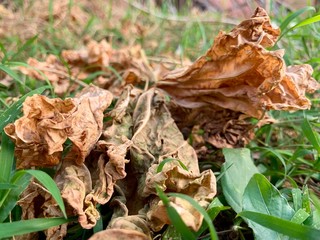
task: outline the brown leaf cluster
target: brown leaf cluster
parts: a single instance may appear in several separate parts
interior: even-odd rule
[[[216,194],[215,176],[210,169],[200,174],[196,152],[184,139],[165,104],[164,96],[154,88],[144,92],[131,86],[125,88],[113,109],[107,115],[111,120],[102,125],[103,111],[111,104],[112,94],[106,90],[91,86],[83,90],[77,97],[64,100],[58,99],[50,99],[44,96],[37,95],[27,98],[23,106],[24,116],[6,127],[5,131],[16,144],[17,167],[22,168],[52,166],[60,163],[54,179],[66,204],[68,216],[78,216],[78,221],[83,228],[93,228],[101,217],[96,204],[107,204],[114,209],[114,214],[104,234],[115,239],[122,235],[126,240],[130,237],[138,239],[151,239],[153,232],[158,232],[169,222],[165,208],[156,194],[155,185],[160,186],[165,192],[180,192],[191,196],[205,208]],[[62,215],[50,195],[42,190],[39,184],[33,182],[25,192],[20,203],[25,218],[56,216]],[[181,213],[181,217],[190,228],[198,230],[202,222],[202,216],[189,204],[179,199],[172,199],[172,205]],[[66,226],[61,226],[46,232],[48,239],[59,239],[66,234]],[[62,151],[68,138],[72,143],[70,150],[62,157]],[[163,165],[159,172],[160,163],[168,158],[175,159]],[[100,233],[92,239],[101,237]],[[181,161],[186,168],[182,168]]]
[[[82,28],[90,19],[90,15],[84,11],[79,2],[71,4],[68,0],[63,0],[55,1],[52,5],[52,9],[50,10],[51,6],[50,0],[46,0],[32,1],[24,0],[21,9],[16,9],[15,3],[11,3],[10,1],[4,5],[0,4],[0,36],[6,36],[19,35],[23,40],[34,36],[40,33],[50,21],[54,21],[54,27],[57,28],[61,23],[66,24],[71,31],[78,33]]]
[[[262,119],[258,126],[270,120],[263,114],[269,109],[286,110],[306,109],[311,105],[305,94],[318,88],[318,84],[311,77],[312,70],[309,65],[285,66],[282,51],[270,51],[265,49],[274,45],[280,32],[271,26],[270,20],[265,11],[259,7],[251,19],[244,21],[229,33],[220,32],[211,48],[190,66],[167,73],[160,81],[156,81],[163,73],[149,64],[140,46],[115,50],[105,41],[89,41],[84,49],[63,51],[60,60],[55,56],[49,56],[44,63],[30,58],[31,68],[21,68],[22,72],[40,80],[49,79],[58,95],[62,95],[77,89],[76,85],[97,71],[102,73],[94,82],[101,87],[88,86],[73,98],[59,99],[36,95],[27,98],[23,106],[23,117],[5,127],[5,132],[14,142],[18,168],[55,166],[57,170],[54,179],[66,204],[68,216],[77,216],[81,227],[88,229],[93,228],[101,217],[96,205],[106,205],[113,209],[113,215],[106,229],[92,236],[91,240],[106,239],[151,239],[170,222],[165,207],[155,192],[158,185],[164,192],[176,192],[189,195],[205,208],[216,194],[216,178],[211,170],[200,172],[197,159],[206,150],[206,142],[219,148],[242,146],[252,139],[254,126],[248,119],[252,117]],[[52,197],[38,183],[32,181],[20,201],[24,218],[62,216]],[[196,231],[201,227],[203,217],[187,201],[177,198],[171,198],[171,206],[175,208],[188,227]],[[66,234],[67,224],[46,231],[47,239],[62,239]],[[114,96],[117,100],[114,107],[104,115]],[[184,139],[191,135],[194,148]],[[157,87],[147,88],[155,81]],[[29,239],[36,237],[30,234]]]
[[[61,54],[61,59],[53,55],[49,55],[44,63],[33,58],[29,58],[28,63],[31,67],[21,67],[20,70],[25,74],[42,81],[49,80],[53,86],[56,94],[62,96],[68,93],[76,90],[79,84],[85,86],[86,84],[82,81],[88,78],[93,78],[96,85],[109,90],[118,95],[126,84],[133,84],[147,88],[150,82],[154,82],[155,78],[154,74],[144,52],[139,45],[118,50],[112,48],[110,44],[104,40],[99,43],[93,40],[88,40],[85,48],[78,50],[64,50]],[[98,72],[98,76],[93,75]]]
[[[244,115],[239,119],[240,112],[248,117],[261,118],[265,117],[265,111],[270,109],[291,111],[310,108],[311,104],[305,95],[306,92],[310,93],[319,88],[319,84],[311,77],[312,67],[308,65],[297,65],[287,67],[283,59],[284,50],[272,51],[265,49],[274,45],[280,33],[279,29],[272,27],[270,20],[264,9],[258,7],[253,16],[249,19],[242,22],[229,33],[222,32],[215,38],[214,43],[204,56],[200,57],[190,66],[170,72],[157,83],[157,87],[162,89],[171,96],[179,106],[193,110],[194,117],[209,108],[213,111],[218,113],[224,111],[226,115],[235,117],[225,119],[220,113],[214,120],[220,118],[224,124],[215,138],[215,131],[205,139],[217,147],[226,147],[242,145],[241,135],[251,135],[246,127],[241,127],[249,124],[244,121]],[[207,124],[199,123],[205,128],[212,128],[211,119],[207,117]],[[228,131],[233,133],[228,136]],[[225,135],[221,140],[220,135]]]

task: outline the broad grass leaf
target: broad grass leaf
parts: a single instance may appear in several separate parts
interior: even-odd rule
[[[1,223],[0,226],[0,237],[5,238],[20,235],[26,234],[28,233],[41,231],[55,226],[61,225],[69,222],[73,220],[71,219],[59,218],[40,218],[36,219],[24,220],[14,222],[6,223]]]
[[[25,189],[29,183],[31,176],[22,172],[15,172],[15,173],[12,178],[10,183],[19,186],[16,188],[12,188],[5,190],[3,190],[3,193],[0,199],[0,210],[1,208],[0,215],[0,222],[3,222],[8,216],[10,212],[15,206],[20,195]]]
[[[224,195],[229,205],[238,213],[243,210],[242,209],[243,193],[249,181],[254,174],[259,173],[258,169],[256,167],[253,163],[251,158],[249,149],[244,148],[242,149],[223,149],[223,153],[226,160],[222,167],[222,171],[227,168],[229,168],[225,173],[221,179],[222,189]],[[232,164],[231,168],[229,166]]]
[[[306,239],[311,240],[318,240],[320,235],[320,230],[307,226],[302,225],[277,217],[262,213],[250,211],[244,211],[238,214],[239,216],[244,217],[264,227],[282,234],[292,238],[304,240]],[[263,239],[278,239],[276,238],[272,238],[268,237]]]
[[[243,211],[250,211],[257,212],[274,216],[290,221],[294,215],[294,211],[291,207],[287,201],[275,187],[261,174],[255,174],[251,179],[245,189],[243,196]],[[269,230],[257,223],[249,220],[248,225],[253,229],[256,239],[282,239],[283,237],[280,233],[270,230]]]
[[[0,174],[1,178],[0,177],[0,182],[8,183],[10,182],[11,174],[13,169],[14,161],[14,145],[13,143],[6,134],[2,131],[1,138],[1,143],[0,162],[0,166],[1,166],[0,170]],[[0,192],[0,199],[1,197],[1,190]]]
[[[300,224],[301,224],[311,215],[308,213],[303,209],[299,209],[299,210],[295,212],[294,216],[292,217],[291,222],[297,223]]]
[[[53,179],[46,173],[42,171],[38,170],[21,170],[22,172],[27,173],[31,175],[37,179],[50,193],[54,199],[55,199],[61,210],[65,218],[67,218],[64,203],[61,196],[60,191]]]

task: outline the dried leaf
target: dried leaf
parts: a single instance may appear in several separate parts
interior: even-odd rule
[[[89,229],[95,226],[96,222],[100,217],[99,213],[96,209],[92,202],[85,201],[85,196],[92,191],[92,184],[91,177],[90,173],[88,169],[84,164],[80,165],[77,165],[72,161],[65,159],[60,169],[55,177],[55,181],[61,192],[62,197],[73,210],[74,214],[78,215],[78,220],[82,227]]]
[[[68,92],[75,91],[79,85],[86,85],[81,81],[88,77],[91,73],[101,71],[102,76],[97,76],[94,81],[95,84],[105,89],[108,89],[117,95],[119,95],[123,89],[124,85],[130,84],[141,85],[141,87],[147,87],[150,81],[155,82],[155,77],[143,50],[137,45],[129,48],[125,48],[118,50],[113,49],[109,43],[104,40],[98,43],[92,40],[88,40],[86,47],[79,50],[64,50],[61,54],[63,61],[59,60],[56,56],[52,55],[48,56],[45,62],[41,62],[33,58],[29,58],[28,63],[31,67],[20,67],[21,72],[39,80],[49,80],[53,86],[56,94],[61,96]]]
[[[259,118],[263,116],[265,109],[277,109],[292,110],[305,109],[310,107],[310,102],[304,95],[306,91],[310,92],[320,86],[311,77],[312,69],[307,65],[301,65],[290,68],[286,68],[283,58],[283,51],[269,51],[264,48],[273,46],[279,35],[280,31],[272,27],[267,13],[261,8],[257,8],[255,14],[249,19],[244,21],[240,24],[228,34],[221,32],[216,38],[212,47],[208,50],[206,54],[198,59],[190,66],[182,69],[178,69],[166,75],[162,80],[157,83],[158,87],[166,91],[180,105],[187,108],[197,108],[205,106],[210,106],[213,110],[228,109],[237,112],[242,112],[252,117]],[[306,86],[309,84],[312,85],[312,89]],[[299,72],[299,74],[292,73]]]
[[[15,123],[7,125],[4,129],[6,133],[15,143],[15,154],[17,157],[17,168],[28,168],[32,166],[53,166],[58,164],[61,159],[61,153],[63,149],[63,143],[69,138],[73,143],[73,148],[69,153],[76,162],[80,164],[82,163],[100,137],[102,131],[103,111],[111,104],[112,98],[112,94],[105,90],[91,86],[82,91],[79,96],[73,99],[70,98],[65,100],[57,99],[50,99],[44,96],[36,95],[27,98],[23,105],[23,110],[24,116],[15,121]]]
[[[216,194],[216,187],[215,178],[211,170],[201,173],[199,171],[197,157],[194,150],[183,138],[183,136],[175,124],[165,104],[163,96],[157,90],[151,89],[139,97],[133,113],[133,128],[134,134],[131,140],[133,144],[130,149],[131,163],[130,161],[131,171],[137,180],[137,189],[135,193],[136,198],[146,198],[151,196],[155,197],[156,192],[155,188],[156,184],[160,186],[165,190],[172,192],[181,192],[195,198],[205,208]],[[164,225],[169,223],[167,217],[162,218],[158,215],[159,199],[149,204],[150,209],[147,213],[149,224],[154,231],[159,231]],[[201,215],[193,214],[191,209],[187,209],[185,204],[181,207],[185,213],[182,217],[185,222],[196,230],[201,225],[202,219]],[[167,158],[175,158],[179,161],[167,163],[164,166],[161,172],[157,172],[160,163]],[[188,170],[184,170],[179,162],[180,161]],[[137,209],[129,209],[129,213],[131,211],[135,212]],[[192,214],[192,220],[189,218]]]
[[[102,240],[106,239],[113,240],[120,240],[118,239],[125,240],[150,240],[151,238],[146,236],[146,235],[138,231],[133,230],[121,229],[106,229],[108,230],[101,231],[93,235],[89,240]]]

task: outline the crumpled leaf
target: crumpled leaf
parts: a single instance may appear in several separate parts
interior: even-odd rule
[[[283,51],[269,51],[264,48],[273,46],[281,31],[272,27],[267,13],[261,8],[257,8],[255,14],[249,19],[244,21],[229,33],[220,32],[216,38],[212,47],[208,50],[206,54],[195,61],[191,66],[171,72],[158,82],[157,87],[162,88],[173,97],[182,106],[189,108],[196,108],[208,105],[215,109],[229,109],[238,112],[244,113],[252,117],[261,118],[265,109],[291,110],[306,109],[310,107],[310,101],[304,96],[305,92],[311,92],[320,86],[311,78],[312,68],[307,65],[298,65],[292,68],[286,68],[283,58]]]
[[[111,104],[112,98],[112,94],[105,90],[90,86],[82,91],[77,97],[73,99],[69,98],[64,100],[58,99],[50,99],[44,96],[36,95],[27,98],[23,105],[23,110],[24,116],[15,121],[15,123],[7,125],[4,129],[6,133],[15,143],[15,154],[17,158],[17,168],[28,168],[32,166],[52,166],[57,165],[60,161],[63,148],[63,143],[69,138],[73,143],[72,149],[69,153],[78,164],[81,164],[92,149],[94,145],[98,140],[102,132],[103,111]]]
[[[159,185],[164,191],[175,192],[181,192],[195,198],[205,208],[215,195],[216,191],[215,178],[211,170],[200,173],[196,154],[194,150],[183,138],[183,136],[175,124],[165,104],[163,96],[156,89],[150,89],[139,97],[133,113],[133,128],[134,134],[131,140],[133,144],[130,149],[131,163],[131,173],[133,173],[137,182],[136,198],[144,198],[155,197],[156,193],[155,185]],[[160,218],[157,214],[159,201],[158,197],[149,205],[150,209],[146,214],[150,227],[155,231],[159,231],[165,224],[169,224],[166,218]],[[201,216],[193,213],[194,210],[184,205],[178,212],[184,212],[181,217],[188,225],[196,230],[200,227],[202,220]],[[179,160],[175,162],[166,163],[161,171],[157,172],[160,163],[167,158],[175,158]],[[180,161],[188,170],[186,170],[180,165]],[[136,208],[128,210],[135,212]]]
[[[31,182],[21,195],[18,204],[21,208],[22,212],[21,219],[29,219],[45,217],[63,217],[63,214],[51,194],[46,191],[43,187],[34,180],[31,181]],[[50,228],[44,231],[46,235],[46,239],[58,240],[63,238],[67,233],[67,224],[62,225]],[[16,239],[27,240],[39,239],[38,232],[33,233],[25,234],[23,235],[15,236]]]
[[[66,50],[62,51],[61,56],[63,62],[54,55],[49,55],[44,63],[32,58],[28,58],[28,64],[32,67],[20,67],[21,72],[39,80],[49,80],[53,86],[56,94],[60,96],[68,92],[76,91],[78,85],[86,85],[81,81],[100,71],[100,75],[94,77],[94,83],[104,89],[108,89],[117,95],[119,95],[126,84],[132,84],[144,87],[148,87],[149,82],[154,82],[155,78],[153,71],[146,57],[144,52],[139,45],[121,49],[119,50],[113,49],[107,41],[103,40],[99,43],[93,40],[88,40],[85,48],[78,50]]]
[[[103,231],[98,232],[88,239],[91,240],[102,240],[106,239],[113,240],[120,240],[118,239],[125,240],[148,240],[152,239],[148,237],[147,236],[140,232],[135,230],[121,229],[107,229]]]
[[[206,141],[219,148],[226,147],[242,146],[253,137],[253,128],[247,118],[252,117],[260,119],[264,118],[266,110],[296,110],[310,108],[311,103],[304,94],[308,92],[312,92],[319,88],[319,84],[311,77],[312,69],[310,65],[299,65],[286,67],[283,57],[284,50],[271,51],[264,49],[274,45],[280,33],[279,29],[272,27],[268,16],[264,9],[258,7],[253,16],[241,23],[229,33],[220,32],[212,46],[205,55],[200,57],[190,66],[172,71],[166,75],[157,83],[157,87],[161,88],[172,97],[175,103],[170,103],[169,108],[175,118],[183,118],[174,113],[178,111],[187,113],[192,112],[193,116],[206,115],[212,116],[220,122],[220,130],[211,124],[211,118],[206,118],[206,123],[198,117],[200,123],[191,118],[189,125],[201,125],[202,129],[212,131],[210,136],[205,137]],[[224,116],[229,116],[227,121],[220,117],[222,112]],[[187,120],[183,119],[181,125],[185,126]],[[178,105],[183,110],[178,110],[174,104]]]
[[[92,182],[90,173],[88,169],[85,164],[77,165],[71,160],[65,159],[60,169],[55,177],[55,181],[61,192],[62,197],[73,210],[74,214],[78,215],[78,221],[83,228],[89,229],[96,225],[96,221],[100,218],[100,214],[95,207],[94,203],[90,201],[86,201],[85,196],[92,191]]]

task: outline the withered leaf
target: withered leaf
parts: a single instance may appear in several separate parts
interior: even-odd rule
[[[205,208],[216,194],[216,188],[215,177],[211,170],[200,173],[196,154],[194,150],[183,138],[182,134],[177,127],[165,105],[164,97],[156,89],[151,89],[141,95],[137,101],[133,115],[133,135],[132,139],[133,144],[130,149],[131,163],[130,161],[131,171],[135,176],[137,183],[136,198],[141,197],[146,198],[151,196],[155,197],[156,193],[155,186],[158,185],[165,191],[174,192],[182,192],[194,198]],[[167,218],[160,218],[157,213],[159,206],[159,198],[149,203],[150,210],[146,213],[148,218],[149,224],[154,231],[159,231],[164,225],[169,223]],[[196,230],[200,227],[202,220],[202,216],[193,214],[191,209],[184,204],[183,208],[186,214],[181,217],[188,225]],[[174,158],[182,162],[189,169],[185,171],[178,161],[166,163],[161,172],[157,172],[160,163],[167,158]],[[135,211],[133,208],[128,211]],[[192,216],[192,219],[188,218]]]
[[[67,159],[64,160],[60,169],[55,177],[55,181],[61,192],[62,197],[66,202],[74,211],[73,215],[78,215],[78,220],[83,228],[91,228],[95,226],[96,222],[100,217],[99,213],[96,209],[93,203],[89,201],[85,201],[85,196],[92,191],[92,182],[90,173],[88,169],[84,164],[78,165],[74,164],[74,162]]]
[[[292,110],[305,109],[310,107],[310,102],[304,95],[306,91],[311,92],[320,86],[311,78],[312,68],[307,65],[299,65],[292,68],[287,68],[283,59],[283,51],[269,51],[264,48],[273,46],[279,35],[280,31],[272,27],[267,13],[261,8],[257,8],[255,14],[249,19],[244,21],[229,33],[220,32],[216,38],[212,46],[205,55],[200,57],[190,66],[185,68],[179,69],[167,74],[162,80],[157,83],[157,87],[166,91],[179,105],[189,108],[197,108],[205,106],[210,106],[213,110],[228,109],[233,111],[245,113],[249,116],[257,118],[262,117],[266,109],[277,109]],[[314,87],[308,87],[309,84]]]
[[[73,143],[73,148],[69,153],[77,163],[81,164],[89,153],[99,138],[102,132],[103,111],[111,104],[112,98],[112,94],[106,90],[91,86],[82,91],[77,97],[73,99],[69,98],[64,100],[58,99],[50,99],[44,96],[36,95],[27,98],[23,105],[23,116],[17,120],[12,124],[7,125],[4,129],[6,133],[15,143],[15,154],[17,157],[17,168],[28,168],[32,166],[52,166],[57,165],[60,161],[63,148],[63,143],[69,138]]]
[[[135,230],[121,229],[106,229],[108,230],[101,231],[93,235],[89,240],[102,240],[106,239],[113,240],[120,240],[118,239],[125,240],[148,240],[152,239],[148,237],[144,234],[140,232]]]
[[[108,89],[117,95],[120,95],[122,90],[125,85],[130,84],[141,85],[141,87],[147,87],[150,82],[155,82],[155,77],[152,69],[146,57],[144,52],[139,45],[125,48],[119,50],[113,49],[109,43],[103,40],[99,43],[93,40],[89,40],[85,48],[78,50],[66,50],[62,51],[61,55],[63,62],[53,55],[49,55],[44,63],[33,58],[29,58],[28,63],[31,67],[20,67],[21,72],[39,80],[49,80],[53,86],[56,94],[60,96],[72,91],[76,90],[78,85],[87,85],[81,81],[85,79],[91,74],[99,71],[103,74],[96,77],[93,82],[104,89]]]

